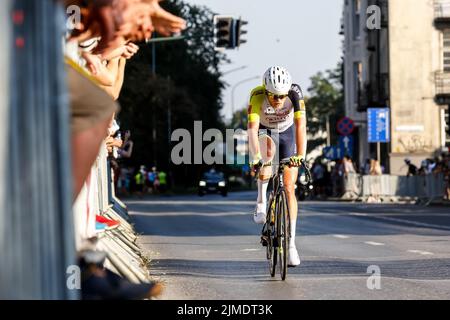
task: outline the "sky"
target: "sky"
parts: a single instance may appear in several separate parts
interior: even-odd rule
[[[232,101],[232,89],[238,82],[255,77],[259,77],[235,87],[234,102],[235,110],[245,108],[251,90],[262,83],[262,76],[267,68],[273,65],[280,65],[286,67],[292,75],[294,82],[300,85],[305,93],[310,84],[310,77],[317,73],[335,67],[342,56],[342,38],[339,34],[343,0],[205,0],[184,0],[188,3],[207,6],[215,13],[240,17],[250,23],[243,28],[249,32],[242,37],[248,41],[238,49],[225,51],[232,63],[222,65],[220,69],[224,72],[245,66],[246,68],[225,75],[224,80],[228,85],[223,94],[224,107],[221,114],[227,119],[231,119]]]

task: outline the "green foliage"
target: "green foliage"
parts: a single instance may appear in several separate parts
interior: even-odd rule
[[[237,129],[241,129],[246,130],[247,128],[248,117],[247,112],[248,110],[245,108],[241,109],[243,110],[234,111],[236,112],[234,113],[230,124],[230,128]]]
[[[311,77],[311,86],[308,88],[309,96],[305,98],[308,124],[308,133],[312,136],[316,135],[317,133],[326,131],[326,120],[329,115],[332,136],[335,131],[336,124],[340,117],[344,116],[344,100],[342,68],[342,64],[340,64],[334,69],[323,72],[319,72],[315,75]],[[314,138],[308,140],[308,149],[311,150],[320,145],[326,142],[326,140],[322,138]]]
[[[220,116],[220,110],[222,106],[221,92],[225,85],[221,79],[221,75],[219,71],[219,63],[227,61],[225,55],[214,50],[212,21],[214,15],[208,8],[186,4],[180,0],[162,2],[169,11],[186,19],[188,23],[188,29],[182,33],[185,39],[180,41],[162,42],[155,44],[156,75],[152,71],[152,44],[140,43],[140,49],[137,55],[127,62],[124,84],[119,101],[122,109],[119,116],[122,129],[131,129],[134,146],[132,162],[137,166],[143,164],[148,166],[155,165],[162,169],[174,171],[183,171],[180,175],[195,174],[195,170],[187,170],[169,165],[169,159],[172,146],[170,142],[169,127],[173,131],[179,128],[184,128],[193,133],[193,121],[203,121],[203,130],[210,128],[224,129],[224,125]],[[171,120],[169,125],[169,115]]]

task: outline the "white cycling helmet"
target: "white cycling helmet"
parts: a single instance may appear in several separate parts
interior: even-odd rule
[[[265,73],[263,77],[263,83],[267,91],[271,92],[271,93],[280,95],[283,94],[287,94],[291,88],[292,84],[292,79],[290,73],[284,68],[279,66],[275,66],[269,68]]]

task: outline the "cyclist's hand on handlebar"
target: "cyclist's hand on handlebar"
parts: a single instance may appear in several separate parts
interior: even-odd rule
[[[304,161],[303,156],[299,155],[294,156],[290,157],[290,166],[293,167],[300,167]]]
[[[255,171],[262,167],[263,163],[262,158],[260,152],[253,157],[253,161],[252,159],[249,164],[251,168]]]

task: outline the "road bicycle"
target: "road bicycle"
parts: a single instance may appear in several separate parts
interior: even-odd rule
[[[287,159],[281,161],[272,175],[269,181],[268,188],[269,197],[266,215],[266,222],[263,227],[262,231],[261,240],[262,245],[266,247],[266,256],[269,263],[269,268],[271,277],[275,277],[277,263],[278,264],[282,280],[286,280],[290,236],[290,215],[287,196],[284,184],[284,171],[285,167],[289,167],[290,161]],[[308,166],[302,158],[301,163],[305,177],[304,181],[308,184],[312,181],[311,176]]]

